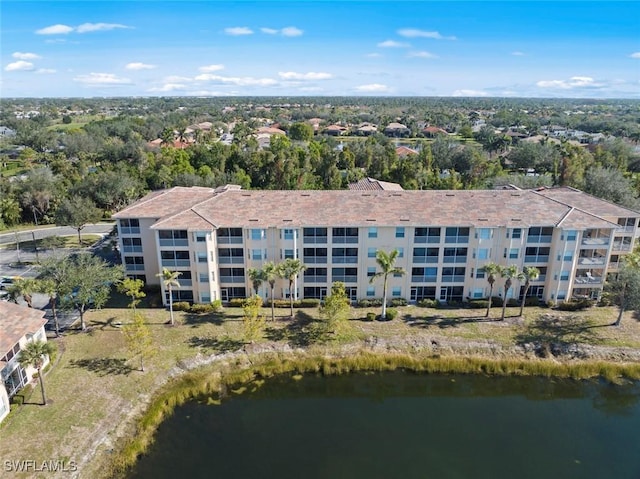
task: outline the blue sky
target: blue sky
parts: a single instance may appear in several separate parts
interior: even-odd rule
[[[634,1],[510,1],[496,2],[474,1],[260,1],[35,1],[1,0],[0,15],[1,97],[24,97],[290,95],[334,95],[640,98],[640,2]]]

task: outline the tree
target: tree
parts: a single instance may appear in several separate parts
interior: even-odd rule
[[[262,305],[263,303],[261,298],[256,294],[244,301],[243,308],[244,317],[243,315],[244,337],[245,341],[252,342],[260,337],[265,325],[265,316],[260,314]]]
[[[129,307],[133,309],[134,320],[136,315],[136,307],[145,296],[146,298],[146,293],[142,289],[144,286],[144,282],[140,279],[125,278],[123,281],[118,284],[117,288],[119,292],[128,296],[131,300]]]
[[[62,226],[72,226],[77,230],[79,246],[82,246],[81,237],[81,231],[87,224],[99,222],[102,217],[102,210],[96,207],[91,199],[76,195],[64,200],[57,209],[56,214],[56,224]]]
[[[506,311],[507,302],[508,302],[507,298],[508,292],[512,285],[514,279],[520,280],[524,280],[524,276],[523,273],[519,272],[516,265],[509,265],[509,266],[501,268],[500,273],[501,277],[505,279],[502,311],[501,320],[504,320]]]
[[[37,279],[37,291],[47,295],[49,299],[49,304],[51,308],[55,331],[56,337],[60,337],[59,323],[57,311],[58,286],[54,280],[50,278],[44,278],[42,279]]]
[[[271,309],[271,313],[272,321],[276,320],[275,319],[274,306],[274,293],[275,283],[279,275],[277,266],[272,262],[268,262],[264,264],[263,269],[264,276],[270,287]]]
[[[42,395],[42,406],[47,404],[42,368],[47,357],[54,353],[54,348],[51,343],[41,340],[35,340],[29,342],[21,351],[18,358],[19,363],[23,367],[33,367],[37,369]]]
[[[611,325],[618,326],[621,324],[622,316],[626,310],[636,310],[640,309],[640,254],[637,250],[623,257],[621,267],[615,279],[606,282],[604,290],[613,300],[618,307],[619,312],[616,321]]]
[[[592,167],[586,172],[585,179],[584,191],[595,196],[615,203],[631,209],[638,209],[640,202],[636,196],[636,192],[631,181],[622,174],[620,170],[608,168],[596,167]]]
[[[313,128],[310,124],[304,123],[293,123],[289,128],[288,135],[292,140],[301,141],[308,141],[312,140],[314,135]]]
[[[112,284],[121,280],[124,274],[121,266],[111,266],[100,258],[89,253],[82,253],[69,258],[69,262],[66,283],[63,289],[67,293],[62,299],[62,306],[75,308],[80,314],[82,331],[86,330],[84,315],[87,309],[92,306],[96,308],[102,307],[108,301]]]
[[[57,313],[57,304],[59,299],[71,294],[72,290],[70,275],[72,263],[69,257],[60,257],[52,256],[42,261],[38,268],[38,274],[37,278],[40,291],[48,295],[54,321],[54,325],[56,332],[56,336],[60,336],[59,325]]]
[[[491,262],[484,265],[481,269],[487,276],[487,280],[490,286],[487,309],[485,317],[489,317],[492,300],[493,294],[493,289],[497,274],[500,274],[501,268],[498,264]]]
[[[266,280],[265,275],[263,270],[255,268],[248,268],[247,273],[251,282],[256,295],[260,294],[259,293],[259,289],[263,282]]]
[[[333,282],[330,295],[325,298],[324,302],[319,311],[321,318],[325,321],[321,333],[326,334],[331,333],[338,334],[345,324],[349,317],[350,309],[350,301],[347,296],[344,283],[340,282]]]
[[[178,278],[181,274],[181,272],[175,271],[171,271],[165,267],[162,272],[156,275],[156,276],[161,278],[161,281],[165,289],[167,289],[169,298],[170,323],[173,327],[174,324],[173,305],[173,287],[179,288],[180,284]]]
[[[525,305],[527,294],[530,287],[530,282],[535,280],[539,278],[540,274],[540,270],[538,268],[534,267],[525,266],[522,272],[525,282],[524,287],[519,316],[522,316]]]
[[[300,259],[287,258],[277,266],[278,274],[281,278],[288,280],[289,286],[290,312],[291,319],[294,315],[293,308],[293,302],[295,293],[294,288],[294,284],[295,280],[300,273],[307,269]]]
[[[124,326],[122,330],[126,341],[127,347],[133,357],[138,356],[140,359],[140,370],[144,373],[144,360],[149,358],[156,354],[157,351],[154,345],[150,330],[145,322],[143,315],[134,309],[133,318],[133,322]],[[134,299],[132,303],[136,301]]]
[[[400,267],[396,267],[395,262],[400,252],[397,249],[390,252],[386,252],[382,250],[378,250],[376,253],[376,261],[382,270],[376,273],[370,278],[370,283],[372,283],[379,278],[383,277],[383,289],[382,308],[381,319],[386,319],[387,290],[388,278],[390,274],[397,274],[402,275],[406,272]]]
[[[14,283],[7,288],[8,292],[15,301],[20,295],[26,303],[29,308],[33,308],[32,299],[33,293],[37,291],[37,284],[35,280],[30,278],[17,278]]]

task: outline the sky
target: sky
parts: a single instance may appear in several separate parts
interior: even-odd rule
[[[0,97],[243,96],[442,96],[580,98],[640,98],[640,1],[418,1],[299,0],[295,1],[168,1],[156,0],[98,1],[43,1],[1,0],[0,5]]]

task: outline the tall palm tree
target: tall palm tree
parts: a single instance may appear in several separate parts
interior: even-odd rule
[[[376,261],[382,270],[376,273],[370,278],[370,283],[372,283],[378,278],[383,277],[383,288],[382,309],[381,318],[386,320],[386,312],[388,275],[393,274],[398,274],[402,275],[406,272],[400,267],[395,266],[395,262],[400,252],[397,249],[390,252],[386,252],[383,250],[378,250],[376,253]]]
[[[48,296],[53,318],[56,337],[60,336],[59,326],[59,322],[57,314],[58,289],[59,287],[55,281],[51,278],[37,279],[37,288],[38,292],[45,294]]]
[[[489,317],[491,306],[493,293],[493,289],[497,274],[500,274],[502,267],[495,263],[491,262],[484,265],[481,269],[487,276],[487,280],[490,286],[487,309],[485,317]]]
[[[41,340],[36,340],[28,343],[21,351],[18,358],[19,363],[23,367],[34,367],[37,369],[42,395],[42,405],[46,405],[47,403],[43,377],[42,368],[46,359],[46,356],[50,356],[53,353],[54,349],[52,344]]]
[[[530,282],[538,279],[540,275],[540,271],[538,268],[525,266],[521,274],[523,275],[525,281],[519,316],[522,316],[528,291],[530,286]]]
[[[524,274],[518,271],[517,265],[511,265],[502,268],[500,272],[501,277],[505,279],[504,289],[503,304],[502,311],[501,320],[504,320],[506,311],[507,302],[507,296],[508,292],[512,285],[514,279],[522,281],[524,278]]]
[[[264,280],[267,281],[270,287],[271,305],[271,310],[272,322],[275,318],[274,305],[274,290],[276,281],[279,276],[278,271],[278,267],[272,262],[268,262],[263,265]]]
[[[155,276],[160,277],[163,285],[168,291],[169,299],[170,323],[173,327],[174,324],[173,305],[173,298],[172,293],[174,287],[180,288],[180,284],[178,278],[181,274],[181,272],[175,271],[171,271],[165,267],[161,272]]]
[[[288,258],[278,265],[278,273],[280,277],[289,281],[290,312],[290,316],[293,318],[294,314],[293,310],[294,290],[294,282],[297,276],[307,268],[300,259]]]
[[[266,280],[264,272],[262,269],[254,268],[250,268],[246,271],[251,281],[256,295],[260,294],[259,293],[259,289],[263,282]]]
[[[33,298],[33,294],[37,289],[37,285],[35,280],[31,278],[17,278],[13,284],[7,288],[9,293],[16,302],[17,299],[20,295],[26,303],[29,308],[33,308],[32,300]]]

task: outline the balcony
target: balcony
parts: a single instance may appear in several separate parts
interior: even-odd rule
[[[626,252],[631,251],[632,249],[632,245],[630,241],[629,242],[621,241],[614,241],[612,249],[615,251]]]
[[[304,278],[304,282],[307,283],[327,283],[328,279],[328,275],[305,275]]]
[[[327,262],[327,257],[325,256],[304,256],[302,261],[306,264],[326,264]]]
[[[244,257],[230,257],[227,256],[223,257],[219,257],[218,261],[220,265],[221,264],[244,264]]]
[[[552,239],[552,235],[535,235],[533,236],[527,236],[527,244],[536,243],[551,243]]]
[[[142,246],[140,245],[126,245],[124,246],[123,247],[123,252],[126,253],[142,253]]]
[[[607,262],[605,257],[581,257],[579,258],[578,259],[578,264],[581,265],[585,266],[598,265],[603,265]]]
[[[582,284],[580,285],[589,284],[598,285],[603,283],[603,279],[602,276],[593,276],[589,273],[585,274],[587,275],[581,276],[576,276],[574,280],[576,284]]]
[[[243,240],[242,236],[220,236],[217,238],[218,244],[242,244]]]
[[[220,276],[220,283],[245,283],[245,276]]]
[[[303,243],[306,244],[327,244],[328,238],[327,236],[304,236],[303,239]]]
[[[442,278],[441,282],[444,283],[453,283],[464,282],[465,280],[465,275],[443,275]]]
[[[159,245],[162,247],[183,246],[188,246],[188,239],[178,238],[175,238],[171,239],[159,239]]]
[[[413,275],[411,278],[412,283],[435,283],[437,280],[437,276],[429,276],[417,275]]]
[[[469,241],[469,236],[445,236],[445,243],[468,243]]]
[[[125,266],[125,270],[128,271],[144,271],[145,267],[144,268],[144,264],[126,264]]]
[[[359,261],[357,256],[333,256],[332,258],[332,262],[336,264],[355,264]]]
[[[549,259],[549,255],[526,255],[525,258],[524,262],[527,263],[547,263]]]
[[[120,227],[119,230],[119,234],[126,235],[136,234],[140,234],[140,227]]]
[[[443,263],[463,263],[463,264],[467,262],[467,256],[445,256],[443,259]]]
[[[333,282],[340,281],[346,283],[357,283],[357,275],[333,275],[332,280]]]
[[[333,244],[354,244],[358,243],[358,236],[334,236],[332,239]]]
[[[161,266],[169,268],[182,267],[189,267],[190,265],[190,260],[186,259],[162,259],[161,262]]]
[[[192,279],[182,279],[178,278],[178,282],[181,288],[182,287],[191,287],[193,283]]]
[[[434,263],[438,263],[440,257],[436,256],[413,256],[413,263],[415,264]]]
[[[414,243],[440,243],[440,236],[414,236]]]

